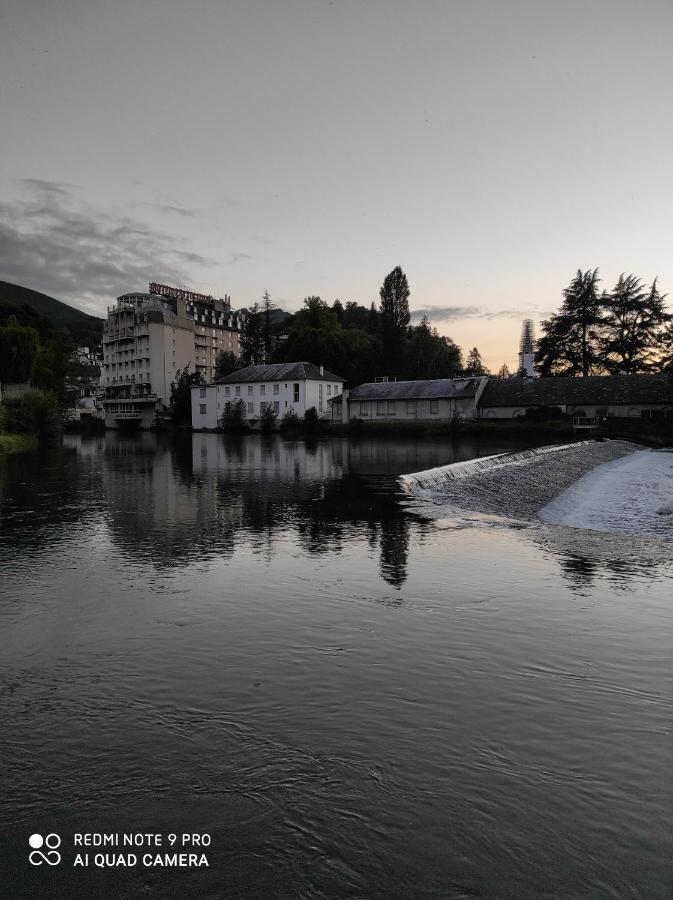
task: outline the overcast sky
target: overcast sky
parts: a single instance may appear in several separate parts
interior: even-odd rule
[[[673,53],[673,0],[406,0],[113,0],[0,0],[0,279],[24,284],[101,315],[115,296],[156,279],[231,298],[235,307],[248,306],[268,288],[278,306],[296,310],[307,294],[371,304],[386,273],[399,264],[409,276],[412,310],[427,310],[442,334],[449,334],[467,350],[476,344],[491,367],[514,362],[522,317],[539,318],[559,305],[562,289],[578,267],[599,267],[608,288],[622,269],[661,280],[662,290],[673,292]]]

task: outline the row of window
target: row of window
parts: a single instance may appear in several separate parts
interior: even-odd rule
[[[300,388],[299,383],[293,383],[293,402],[299,403]],[[242,385],[234,385],[233,396],[241,397]],[[228,397],[232,396],[231,385],[224,385],[224,396]],[[273,383],[272,387],[274,395],[279,395],[280,391],[280,383]],[[247,384],[247,396],[254,396],[254,384]],[[266,395],[266,384],[259,384],[259,392],[260,396]],[[203,399],[206,395],[206,389],[201,387],[200,395]],[[283,386],[287,389],[287,383]]]
[[[402,411],[402,401],[393,401],[367,401],[353,402],[351,405],[351,414],[355,415],[366,416],[370,416],[370,407],[375,403],[375,412],[377,416],[392,415],[396,415]],[[439,414],[439,400],[420,401],[420,411],[424,413],[423,404],[427,402],[430,415]],[[416,400],[405,401],[404,409],[407,415],[415,415],[418,408]]]
[[[274,411],[277,415],[280,411],[280,401],[260,401],[259,406],[259,413],[262,414],[267,407],[272,407]],[[249,401],[246,405],[246,410],[248,415],[254,415],[255,411],[255,405],[253,401]],[[207,414],[207,403],[200,403],[199,408],[201,416]],[[230,401],[225,403],[225,413],[230,413],[232,404]],[[287,406],[287,402],[286,400],[285,406]]]

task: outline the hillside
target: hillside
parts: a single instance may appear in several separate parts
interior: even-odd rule
[[[42,335],[47,331],[67,328],[79,345],[100,345],[103,327],[103,320],[82,312],[63,302],[42,293],[0,280],[0,323],[4,322],[13,311],[22,323],[34,325]]]

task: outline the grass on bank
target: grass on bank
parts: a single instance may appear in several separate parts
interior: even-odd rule
[[[38,446],[38,441],[35,436],[22,434],[15,434],[0,432],[0,454],[8,454],[24,452],[35,450]]]

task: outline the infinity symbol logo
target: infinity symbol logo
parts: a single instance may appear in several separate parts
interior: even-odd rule
[[[39,834],[30,835],[29,842],[30,847],[34,849],[29,853],[29,860],[32,865],[37,866],[42,865],[43,862],[51,866],[59,865],[61,858],[61,854],[56,850],[61,844],[61,839],[59,835],[54,833],[50,833],[44,838]],[[46,845],[48,852],[42,852],[41,848]]]

